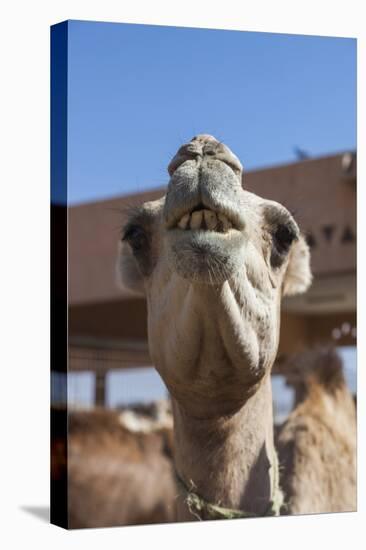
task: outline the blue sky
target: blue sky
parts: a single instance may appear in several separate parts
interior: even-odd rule
[[[239,157],[247,170],[295,161],[294,147],[298,146],[314,157],[356,148],[356,40],[350,39],[139,25],[70,21],[69,26],[68,166],[69,202],[76,203],[96,200],[162,186],[168,181],[166,166],[178,147],[197,133],[210,133],[228,144]]]

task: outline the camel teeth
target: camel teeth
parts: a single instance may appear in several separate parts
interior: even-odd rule
[[[188,224],[189,224],[190,215],[189,214],[185,214],[180,220],[178,223],[178,227],[184,230],[185,229],[186,229]]]
[[[208,230],[213,230],[216,228],[217,222],[217,218],[215,212],[214,212],[210,210],[203,210],[204,219]]]
[[[182,216],[177,225],[180,229],[185,230],[191,229],[194,230],[205,229],[212,231],[226,232],[234,226],[232,224],[224,214],[220,213],[218,214],[211,210],[203,209],[201,210],[192,212],[191,214],[188,213]]]
[[[232,226],[231,222],[226,218],[227,217],[220,213],[218,215],[218,219],[220,220],[222,224],[222,228],[224,232],[228,231]]]
[[[191,218],[190,225],[191,229],[198,229],[201,227],[203,216],[203,212],[201,211],[196,211],[192,213]]]

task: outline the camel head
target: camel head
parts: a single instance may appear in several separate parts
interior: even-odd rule
[[[344,375],[343,364],[342,360],[334,347],[315,347],[291,356],[278,365],[276,372],[285,376],[286,385],[293,388],[295,392],[295,403],[296,405],[305,399],[314,388],[319,388],[322,395],[335,395],[346,387],[346,380]]]
[[[146,203],[131,213],[123,231],[118,260],[118,273],[123,286],[146,296],[148,308],[148,331],[150,352],[155,365],[175,399],[195,414],[214,414],[235,409],[269,371],[275,359],[278,343],[280,316],[280,303],[283,296],[306,291],[311,281],[308,248],[292,215],[281,205],[246,191],[242,185],[242,164],[229,148],[210,135],[199,135],[180,148],[168,166],[170,178],[166,195],[159,200]]]

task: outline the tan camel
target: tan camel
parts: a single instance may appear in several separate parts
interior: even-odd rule
[[[171,522],[176,520],[175,506],[176,488],[172,458],[172,450],[173,440],[171,422],[166,425],[160,421],[147,423],[148,415],[138,415],[136,411],[131,411],[131,415],[109,410],[98,409],[89,411],[72,411],[69,416],[68,451],[68,528],[87,528]],[[133,431],[126,427],[126,423],[133,426]]]
[[[168,429],[169,430],[173,430],[173,420],[170,400],[162,399],[146,404],[129,405],[123,408],[119,415],[119,423],[132,433],[150,433]]]
[[[123,230],[118,266],[122,284],[135,292],[141,292],[147,299],[149,348],[154,363],[173,397],[175,465],[181,489],[178,501],[178,520],[274,515],[278,514],[281,503],[276,452],[274,446],[270,372],[277,352],[280,324],[280,306],[282,296],[306,291],[311,281],[308,248],[291,214],[281,205],[245,191],[242,186],[242,167],[236,156],[224,145],[211,136],[201,134],[180,149],[169,165],[170,180],[166,196],[157,201],[147,203],[132,213]]]
[[[280,369],[286,377],[287,383],[295,388],[295,408],[280,430],[277,441],[281,474],[280,478],[285,497],[284,513],[293,514],[351,511],[356,510],[356,411],[352,395],[347,387],[342,370],[342,361],[333,349],[305,352],[293,358]]]

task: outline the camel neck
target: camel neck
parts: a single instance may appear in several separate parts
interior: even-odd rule
[[[248,398],[244,406],[232,416],[206,419],[190,417],[177,402],[173,400],[175,443],[175,462],[178,476],[187,487],[191,488],[206,501],[225,507],[244,511],[250,515],[265,515],[273,496],[273,481],[277,465],[273,439],[273,420],[270,376],[266,376],[255,394]],[[182,494],[178,501],[178,519],[184,520],[194,519]]]

